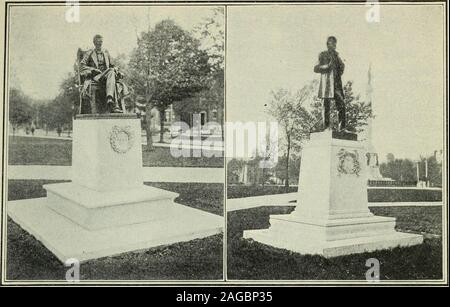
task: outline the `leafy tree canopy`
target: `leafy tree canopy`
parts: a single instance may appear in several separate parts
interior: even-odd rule
[[[26,95],[19,89],[11,88],[9,91],[9,120],[14,128],[16,128],[23,125],[30,124],[32,120],[33,112],[32,99]]]
[[[200,49],[200,41],[174,23],[173,21],[168,19],[162,21],[155,26],[155,28],[147,32],[143,32],[138,39],[138,45],[132,53],[129,65],[131,74],[130,79],[131,84],[136,94],[144,97],[146,103],[150,103],[157,107],[160,111],[165,109],[175,101],[179,101],[192,96],[206,87],[208,75],[211,69],[208,63],[208,56],[206,52]]]

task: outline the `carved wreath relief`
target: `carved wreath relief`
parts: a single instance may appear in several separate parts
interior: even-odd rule
[[[346,150],[342,148],[338,153],[337,155],[339,160],[337,168],[339,177],[342,174],[354,174],[358,177],[361,170],[361,168],[359,160],[359,155],[357,150],[349,151]]]
[[[132,147],[134,143],[134,136],[132,131],[131,126],[113,126],[113,127],[110,133],[110,143],[111,147],[114,151],[118,153],[123,154],[130,150]]]

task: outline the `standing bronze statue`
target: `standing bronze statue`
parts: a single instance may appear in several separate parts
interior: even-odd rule
[[[125,110],[124,99],[128,94],[128,90],[125,84],[121,81],[123,74],[111,62],[111,58],[108,51],[102,48],[103,38],[101,35],[95,35],[93,41],[95,48],[83,53],[79,64],[80,70],[80,78],[82,85],[81,97],[90,99],[91,113],[123,113]],[[100,100],[98,96],[102,96]]]
[[[344,71],[345,66],[336,49],[337,40],[333,35],[327,38],[327,50],[320,53],[319,56],[319,63],[314,68],[314,72],[321,74],[318,97],[324,100],[324,129],[330,128],[330,106],[331,100],[334,100],[336,107],[338,111],[339,131],[345,131],[346,125],[346,114],[344,96],[341,77]]]

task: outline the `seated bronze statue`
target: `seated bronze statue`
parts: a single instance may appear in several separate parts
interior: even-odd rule
[[[81,89],[80,98],[80,103],[79,114],[114,113],[124,113],[126,109],[124,99],[129,93],[125,84],[121,81],[123,74],[111,62],[111,58],[108,51],[102,48],[103,39],[101,35],[95,35],[93,41],[95,48],[84,52],[80,49],[78,50],[79,74],[79,80]]]

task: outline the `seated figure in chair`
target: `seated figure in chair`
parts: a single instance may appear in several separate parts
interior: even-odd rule
[[[106,94],[106,100],[99,103],[107,103],[102,109],[109,113],[123,113],[125,109],[123,98],[128,95],[128,90],[125,84],[120,80],[124,76],[119,72],[118,68],[112,65],[110,56],[108,51],[102,48],[103,39],[101,35],[95,35],[93,41],[95,48],[85,52],[81,61],[80,62],[80,74],[83,78],[84,82],[82,85],[82,97],[89,97],[96,94],[91,92],[91,86],[95,84],[103,89]],[[97,113],[97,107],[95,103],[91,107],[91,113]]]

